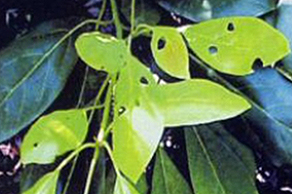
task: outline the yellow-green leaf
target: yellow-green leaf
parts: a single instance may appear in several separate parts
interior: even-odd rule
[[[74,109],[76,110],[56,111],[48,115],[42,117],[34,124],[26,135],[23,142],[21,146],[21,160],[23,164],[36,163],[43,164],[55,162],[54,161],[56,157],[76,148],[81,145],[84,140],[86,136],[88,127],[88,123],[86,114],[87,113],[83,110]]]
[[[171,76],[183,79],[190,79],[189,66],[189,60],[187,48],[184,42],[182,35],[175,28],[167,27],[153,27],[153,36],[151,42],[151,49],[155,59],[157,63],[160,68]]]
[[[59,175],[59,171],[54,171],[49,173],[44,176],[39,180],[29,189],[22,194],[54,194],[56,193],[57,183]]]
[[[114,190],[114,194],[139,194],[139,193],[134,186],[129,183],[126,179],[121,176],[117,176],[117,177]]]
[[[231,92],[220,85],[210,81],[202,79],[193,79],[171,84],[161,85],[149,89],[152,99],[156,104],[160,112],[163,116],[165,126],[171,126],[192,125],[212,122],[229,118],[239,115],[251,107],[246,100],[238,95]]]
[[[98,32],[93,32],[89,33],[85,33],[79,36],[75,44],[78,54],[85,63],[91,67],[97,70],[102,70],[106,71],[110,73],[115,73],[119,71],[121,67],[125,64],[126,56],[128,55],[126,46],[124,40],[119,40],[112,36]]]
[[[251,17],[231,17],[229,18],[224,18],[212,20],[200,23],[200,24],[191,26],[184,29],[184,34],[191,48],[198,56],[200,58],[212,67],[219,71],[226,73],[237,75],[245,75],[253,72],[253,64],[260,60],[263,64],[264,68],[266,66],[272,65],[290,52],[289,43],[284,35],[265,22],[259,19]]]
[[[130,180],[136,183],[146,168],[156,150],[163,132],[163,121],[161,117],[158,112],[154,109],[152,110],[141,104],[139,107],[135,107],[132,111],[128,111],[126,112],[116,120],[113,133],[113,143],[114,147],[113,154],[118,167]]]
[[[136,183],[150,161],[159,143],[163,130],[163,122],[160,114],[154,105],[150,100],[150,96],[146,89],[155,86],[155,82],[149,70],[133,57],[129,56],[126,67],[125,67],[120,71],[120,75],[116,86],[115,111],[118,115],[115,121],[113,132],[113,154],[119,168],[132,182]]]

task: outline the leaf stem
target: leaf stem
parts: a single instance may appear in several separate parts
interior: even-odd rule
[[[85,187],[84,194],[88,194],[90,190],[91,183],[92,181],[95,168],[96,164],[98,160],[99,154],[100,142],[103,142],[104,140],[104,134],[105,129],[108,124],[109,117],[111,108],[111,102],[112,96],[113,86],[115,83],[114,78],[113,78],[107,91],[105,102],[105,108],[103,114],[103,118],[102,120],[100,129],[98,134],[96,143],[95,144],[95,152],[90,164],[90,166],[87,178]],[[107,77],[110,78],[110,76]]]
[[[91,161],[89,171],[87,177],[84,193],[84,194],[88,194],[90,190],[91,183],[93,178],[94,173],[96,164],[99,157],[99,142],[97,141],[96,143],[94,155]]]
[[[119,169],[116,164],[115,159],[114,159],[112,151],[109,145],[105,140],[103,143],[102,141],[102,146],[106,149],[111,160],[112,160],[113,166],[117,175],[117,176],[121,176]]]
[[[122,26],[118,15],[118,11],[117,6],[115,0],[110,0],[112,9],[112,12],[113,16],[116,29],[116,35],[118,39],[122,39],[123,34],[122,33]]]
[[[97,21],[98,21],[95,27],[96,30],[98,30],[100,23],[99,23],[102,19],[102,17],[105,11],[106,7],[107,0],[103,0],[101,9],[100,10],[99,17],[98,15]]]
[[[81,90],[79,95],[78,102],[76,106],[77,108],[80,107],[81,103],[82,103],[82,99],[85,91],[86,82],[88,77],[89,68],[90,67],[86,66],[85,71],[84,78],[82,83]]]
[[[85,149],[90,148],[95,148],[96,144],[94,143],[87,143],[85,144],[84,144],[72,152],[67,158],[62,161],[60,165],[55,169],[59,171],[62,170],[76,155]]]

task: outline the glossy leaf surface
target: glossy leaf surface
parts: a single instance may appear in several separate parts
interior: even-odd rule
[[[85,33],[78,37],[75,44],[78,54],[83,61],[88,65],[93,68],[97,70],[102,70],[106,71],[110,73],[115,73],[119,71],[125,64],[127,53],[127,48],[123,40],[119,40],[112,36],[98,32],[92,32],[90,33]]]
[[[292,163],[292,150],[290,145],[292,138],[292,123],[291,116],[292,106],[290,97],[292,94],[292,84],[276,71],[272,69],[266,69],[258,71],[254,74],[244,78],[230,79],[225,78],[227,80],[242,92],[243,92],[253,105],[252,109],[243,115],[259,138],[263,145],[265,152],[270,158],[275,165],[281,165],[285,163]]]
[[[152,89],[152,96],[164,118],[164,126],[171,126],[192,125],[212,122],[229,118],[239,115],[250,108],[249,103],[241,97],[229,91],[222,86],[213,82],[203,79],[192,79],[194,80],[189,80],[171,84],[161,85]]]
[[[25,36],[16,40],[0,52],[0,124],[1,128],[0,133],[0,142],[14,135],[40,115],[53,101],[58,95],[63,88],[70,73],[77,59],[74,47],[72,44],[72,38],[67,39],[56,49],[50,55],[49,51],[68,31],[66,28],[70,22],[66,21],[52,21],[40,25],[36,30]]]
[[[221,194],[233,193],[244,194],[256,194],[258,193],[255,185],[254,178],[255,165],[252,153],[244,146],[228,133],[220,123],[215,123],[208,125],[203,125],[196,127],[192,127],[186,128],[185,132],[189,166],[193,185],[195,189],[196,194],[216,193]]]
[[[42,164],[55,162],[54,161],[56,157],[76,148],[81,145],[85,138],[86,137],[88,125],[86,113],[84,110],[70,110],[66,111],[56,111],[50,114],[40,118],[31,128],[25,137],[21,147],[21,160],[24,164],[33,163],[37,163]]]
[[[33,187],[23,193],[24,194],[54,194],[56,193],[58,177],[59,177],[59,171],[56,171],[49,173],[44,176],[33,185]]]
[[[126,179],[120,176],[117,176],[117,177],[115,185],[114,194],[139,194],[139,193],[135,188],[134,186],[129,183]]]
[[[179,171],[163,149],[160,148],[157,153],[156,155],[156,159],[155,163],[154,172],[152,180],[152,189],[151,194],[175,194],[180,193],[187,194],[191,194],[193,193],[190,188],[188,184],[184,178],[180,173]]]
[[[292,29],[289,27],[287,27],[292,25],[291,16],[292,18],[292,5],[291,1],[287,0],[282,0],[277,11],[276,27],[287,37],[290,43],[290,49],[292,46]],[[291,52],[288,56],[283,59],[284,66],[290,68],[291,70],[292,66],[292,56]]]
[[[272,10],[276,8],[276,1],[272,0],[210,0],[206,1],[190,0],[180,0],[182,1],[174,0],[156,0],[159,4],[167,10],[176,14],[187,18],[194,21],[199,21],[208,20],[212,18],[219,18],[229,16],[259,16]]]
[[[159,143],[163,130],[163,121],[161,116],[154,105],[150,100],[150,96],[146,91],[147,88],[154,84],[154,80],[148,69],[138,62],[135,58],[131,57],[128,61],[127,66],[121,71],[116,89],[116,105],[117,111],[120,116],[115,121],[113,133],[113,143],[114,147],[113,152],[114,157],[120,170],[135,183],[137,182],[153,155]],[[141,83],[141,81],[146,82],[148,83]]]
[[[153,34],[151,42],[151,49],[154,57],[159,67],[164,71],[170,75],[177,78],[186,79],[190,78],[189,67],[189,61],[187,48],[181,35],[175,28],[167,27],[153,27]]]
[[[234,17],[232,18],[223,18],[200,23],[200,24],[189,27],[183,32],[192,50],[204,61],[212,67],[219,71],[226,73],[237,75],[246,75],[254,72],[253,67],[254,63],[260,60],[263,64],[264,67],[271,65],[283,58],[290,53],[289,41],[284,36],[284,35],[260,19],[248,17]]]

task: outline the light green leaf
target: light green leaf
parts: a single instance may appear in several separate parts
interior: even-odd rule
[[[27,133],[21,146],[21,160],[23,164],[36,163],[43,164],[55,162],[54,161],[56,157],[76,148],[81,145],[84,140],[86,136],[88,127],[88,123],[86,113],[84,110],[79,110],[56,111],[50,114],[40,118],[31,128],[28,133]]]
[[[150,87],[156,84],[152,74],[151,73],[148,69],[135,58],[131,56],[128,56],[126,65],[120,72],[118,83],[116,89],[116,107],[114,108],[121,109],[131,109],[142,101],[146,98],[148,98],[148,95],[146,93],[145,88],[146,88]]]
[[[114,194],[139,194],[139,193],[131,183],[129,183],[126,179],[121,176],[117,176],[116,182],[115,185]]]
[[[116,97],[115,101],[116,105],[116,111],[119,115],[115,121],[113,132],[113,154],[118,167],[132,181],[136,183],[151,159],[158,145],[163,132],[163,121],[161,116],[154,105],[150,100],[150,95],[146,92],[146,88],[151,87],[155,84],[154,79],[148,69],[141,64],[134,57],[129,57],[127,66],[121,70],[118,82],[116,88]]]
[[[200,24],[191,26],[185,29],[184,34],[192,50],[204,61],[212,67],[219,71],[226,73],[237,75],[245,75],[253,72],[253,63],[261,59],[264,67],[273,64],[284,57],[290,52],[289,43],[285,36],[271,26],[260,19],[249,17],[233,17],[231,18],[223,18],[200,23]]]
[[[152,157],[158,145],[163,132],[163,121],[159,114],[155,109],[151,110],[141,104],[139,107],[135,107],[132,111],[128,111],[126,112],[116,120],[113,133],[113,143],[114,147],[113,154],[118,167],[130,180],[136,183],[146,168]]]
[[[184,178],[168,156],[163,149],[159,149],[156,155],[156,158],[154,172],[152,182],[152,190],[151,194],[176,194],[180,193],[187,194],[191,194],[193,193],[190,188],[190,187]]]
[[[210,81],[202,79],[194,79],[160,86],[149,89],[152,99],[156,104],[164,118],[164,126],[171,126],[192,125],[212,122],[230,118],[238,115],[249,109],[250,107],[249,103],[241,97],[231,92],[220,85]]]
[[[91,67],[97,70],[103,70],[109,73],[114,73],[118,72],[125,63],[128,54],[127,52],[127,48],[123,40],[119,40],[112,36],[98,32],[93,32],[89,33],[85,33],[80,36],[75,43],[78,54],[85,63]]]
[[[59,175],[59,171],[54,171],[50,173],[49,173],[44,176],[39,180],[28,190],[23,193],[24,194],[54,194],[56,193],[57,183]]]
[[[185,133],[189,166],[193,185],[196,194],[205,194],[209,193],[224,194],[258,194],[254,179],[255,165],[253,155],[250,150],[236,140],[232,135],[228,133],[220,123],[215,123],[208,125],[203,125],[196,127],[192,127],[186,128]]]
[[[181,35],[175,28],[167,27],[153,27],[153,36],[151,42],[151,49],[154,57],[159,67],[164,71],[170,75],[178,78],[185,79],[190,79],[189,66],[189,61],[187,48]]]

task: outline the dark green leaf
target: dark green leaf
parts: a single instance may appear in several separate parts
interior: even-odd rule
[[[171,84],[161,85],[151,88],[151,95],[152,99],[156,104],[160,112],[163,116],[165,126],[175,126],[199,124],[230,118],[242,113],[250,108],[249,103],[241,97],[229,91],[220,85],[204,79],[192,79],[194,80],[189,80]]]
[[[214,68],[222,72],[237,75],[244,75],[252,73],[254,63],[260,60],[263,64],[263,66],[274,65],[274,63],[283,58],[290,53],[289,41],[285,37],[285,36],[271,26],[259,19],[250,17],[234,17],[230,18],[223,18],[200,23],[200,24],[189,27],[185,30],[184,34],[191,48],[201,59]]]
[[[289,39],[290,45],[290,49],[292,46],[292,29],[289,27],[287,27],[292,25],[292,19],[291,21],[292,15],[292,5],[291,1],[287,0],[282,0],[281,3],[278,8],[277,12],[276,27]],[[290,68],[288,69],[292,69],[292,54],[290,53],[287,57],[283,59],[284,66]]]
[[[64,41],[50,56],[48,52],[57,41],[61,39],[68,31],[65,26],[68,26],[67,21],[59,22],[54,21],[43,24],[34,32],[22,38],[17,39],[6,48],[0,52],[0,124],[1,128],[0,133],[0,141],[7,139],[14,135],[40,115],[53,101],[61,91],[76,61],[77,57],[70,38]]]
[[[135,7],[135,25],[141,24],[145,23],[150,25],[154,25],[158,23],[160,19],[160,16],[158,10],[156,9],[155,8],[150,1],[144,0],[136,0]],[[131,21],[130,16],[131,18],[131,0],[124,0],[122,1],[121,2],[121,10],[122,12],[129,22]]]
[[[271,69],[262,69],[257,71],[253,74],[245,77],[238,77],[224,76],[217,73],[202,63],[201,63],[200,67],[202,67],[206,70],[209,77],[220,82],[230,89],[243,94],[246,99],[253,105],[251,110],[242,115],[243,119],[247,122],[254,134],[261,144],[252,148],[256,151],[260,150],[262,154],[269,157],[273,164],[279,166],[286,163],[292,163],[292,150],[290,145],[292,138],[292,125],[291,114],[292,108],[290,95],[292,97],[292,84],[275,70]]]
[[[152,180],[152,189],[151,194],[176,194],[180,193],[187,194],[191,194],[193,193],[188,184],[184,178],[180,173],[176,167],[163,149],[160,148],[157,153],[156,155],[156,159],[153,177]]]
[[[140,194],[147,194],[148,192],[148,187],[146,173],[143,173],[142,175],[135,186],[137,190]]]
[[[151,42],[151,49],[154,57],[159,67],[164,71],[170,75],[176,77],[183,79],[190,79],[189,66],[189,61],[187,48],[184,42],[182,35],[178,32],[176,28],[166,27],[155,27],[151,30],[153,30],[153,36]]]
[[[91,67],[97,70],[103,70],[109,73],[115,73],[119,71],[125,64],[128,55],[127,48],[123,40],[119,40],[112,36],[98,32],[92,32],[90,33],[85,33],[78,37],[75,44],[78,54],[85,63]]]
[[[56,193],[58,177],[59,177],[59,171],[54,171],[50,173],[49,173],[44,176],[39,180],[35,183],[33,187],[23,193],[24,194],[54,194]]]
[[[83,110],[79,110],[75,110],[61,111],[56,111],[46,116],[42,117],[34,124],[26,135],[23,142],[21,146],[21,160],[23,164],[36,163],[43,164],[50,163],[54,162],[57,156],[61,155],[80,146],[86,137],[88,125],[86,112]]]
[[[200,21],[207,20],[213,18],[217,18],[229,16],[258,16],[268,12],[276,8],[276,0],[207,0],[156,0],[159,4],[167,10],[174,13],[182,16],[194,21]]]
[[[256,188],[254,179],[255,165],[253,156],[251,152],[228,133],[220,123],[215,123],[208,125],[203,125],[196,127],[190,127],[185,130],[186,136],[189,167],[190,169],[193,186],[195,188],[196,194],[204,194],[209,193],[226,194],[232,193],[243,194],[256,194],[258,193]]]
[[[272,160],[274,164],[279,165],[286,163],[292,163],[292,151],[291,146],[289,146],[292,139],[292,123],[291,116],[292,106],[290,97],[292,94],[292,84],[278,73],[277,71],[270,69],[266,69],[257,72],[254,74],[244,78],[230,79],[227,80],[243,92],[253,105],[252,109],[243,115],[249,122],[255,132],[259,137],[264,146],[265,151]]]

